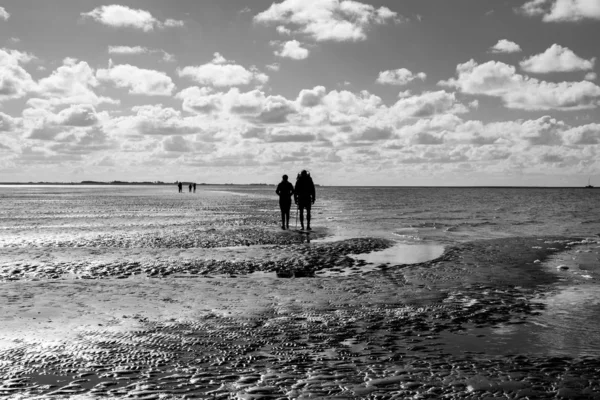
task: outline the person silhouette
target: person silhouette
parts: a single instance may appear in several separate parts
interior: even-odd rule
[[[283,174],[282,180],[277,187],[276,192],[279,196],[279,204],[281,212],[282,225],[282,229],[289,229],[289,223],[291,203],[291,198],[294,193],[294,188],[292,184],[288,181],[288,176]]]
[[[178,182],[178,187],[179,193],[182,193],[182,186],[183,188],[182,182]]]
[[[294,190],[294,200],[298,207],[301,225],[301,229],[304,230],[304,223],[303,212],[305,208],[306,210],[307,230],[311,230],[310,224],[311,218],[311,205],[315,203],[316,198],[315,187],[312,179],[306,170],[302,170],[298,176]]]
[[[193,183],[193,191],[195,194],[196,190],[196,183]]]
[[[190,182],[189,187],[189,191],[191,194],[192,190],[192,185]]]

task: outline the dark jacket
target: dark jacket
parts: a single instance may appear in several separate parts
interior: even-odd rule
[[[297,179],[294,191],[294,195],[295,201],[298,201],[298,198],[303,199],[310,199],[313,203],[316,199],[315,188],[312,178],[308,176],[303,177],[301,176]]]
[[[280,203],[291,203],[291,197],[294,193],[294,188],[292,184],[288,181],[281,181],[277,187],[276,192],[279,195]]]

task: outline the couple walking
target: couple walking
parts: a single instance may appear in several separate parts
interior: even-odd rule
[[[296,205],[297,203],[300,217],[301,229],[304,230],[304,209],[306,209],[307,230],[311,230],[310,226],[311,214],[311,206],[315,201],[315,187],[310,175],[306,170],[302,170],[300,174],[298,174],[295,187],[288,181],[288,176],[283,174],[282,181],[277,187],[276,192],[279,196],[279,203],[281,211],[282,223],[282,229],[289,229],[289,222],[292,194]]]

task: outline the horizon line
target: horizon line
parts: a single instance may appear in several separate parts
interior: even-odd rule
[[[108,182],[100,181],[57,182],[48,182],[40,181],[38,182],[0,182],[0,186],[19,185],[26,185],[37,186],[41,185],[98,186],[125,186],[129,185],[144,186],[161,186],[176,185],[178,181],[173,182],[153,181],[112,181]],[[565,188],[591,188],[586,186],[534,186],[512,185],[446,185],[442,186],[438,185],[331,185],[317,184],[314,186],[323,187],[362,187],[385,188],[398,188],[402,187],[407,188],[547,188],[554,189]],[[277,184],[265,183],[210,183],[204,182],[200,183],[188,181],[181,181],[181,183],[188,184],[194,184],[204,186],[277,186]]]

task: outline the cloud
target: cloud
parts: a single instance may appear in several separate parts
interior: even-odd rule
[[[0,6],[0,19],[4,20],[5,21],[9,19],[10,17],[10,13],[7,12],[5,8]]]
[[[187,66],[182,69],[177,70],[179,76],[189,78],[203,85],[210,85],[219,87],[245,85],[252,83],[264,84],[268,81],[269,77],[254,67],[247,69],[240,65],[232,63],[224,58],[221,54],[215,52],[214,58],[211,62],[198,66]]]
[[[441,114],[456,114],[465,113],[470,110],[456,99],[456,94],[441,90],[433,92],[426,92],[406,98],[400,98],[395,104],[390,107],[390,111],[396,120],[400,120],[408,118],[426,118]]]
[[[584,79],[590,81],[596,80],[598,76],[597,75],[595,72],[590,72],[586,74]]]
[[[108,49],[108,53],[111,54],[143,54],[151,52],[148,48],[140,46],[109,46]]]
[[[588,60],[582,58],[578,56],[571,50],[558,44],[554,44],[543,53],[532,56],[520,62],[521,69],[531,73],[542,73],[560,72],[583,71],[593,69],[595,64],[595,57]]]
[[[0,132],[11,132],[15,130],[16,128],[20,123],[20,119],[11,117],[11,116],[4,113],[0,112]]]
[[[322,103],[322,99],[323,99],[326,93],[326,88],[323,86],[318,86],[312,89],[302,89],[298,96],[297,101],[302,107],[314,107]]]
[[[280,69],[280,64],[278,63],[273,63],[265,66],[268,69],[272,71],[279,71]]]
[[[596,0],[531,0],[524,4],[518,11],[528,16],[542,16],[543,22],[575,22],[587,19],[591,19],[600,20],[600,3]]]
[[[292,59],[299,60],[306,59],[309,54],[309,50],[305,48],[301,47],[301,43],[295,40],[285,42],[281,45],[279,50],[275,51],[274,54],[280,57],[290,58]]]
[[[92,105],[81,104],[79,105],[73,105],[59,112],[57,116],[57,123],[64,126],[86,127],[95,125],[99,121],[96,111]]]
[[[457,73],[458,77],[439,82],[440,85],[456,88],[465,93],[475,95],[483,95],[501,98],[508,108],[531,110],[571,110],[596,108],[600,101],[600,87],[589,81],[573,82],[561,82],[557,83],[537,80],[517,73],[515,67],[500,62],[490,61],[481,65],[471,60],[457,66]]]
[[[419,79],[423,81],[426,79],[426,74],[422,72],[414,74],[409,70],[404,68],[400,68],[402,69],[390,70],[380,72],[376,82],[380,84],[397,85],[405,85],[414,80]]]
[[[181,136],[177,135],[176,136],[172,136],[165,138],[162,142],[163,149],[168,152],[176,152],[180,153],[193,152],[194,148],[193,144],[188,140]]]
[[[152,54],[162,54],[162,60],[165,62],[175,62],[175,57],[171,54],[161,49],[151,49],[146,47],[138,46],[108,46],[108,54],[129,55]]]
[[[500,39],[497,44],[492,47],[488,50],[492,53],[514,53],[521,52],[522,50],[520,46],[516,43],[505,39]]]
[[[139,94],[151,96],[170,96],[175,88],[175,86],[171,78],[163,72],[159,71],[139,68],[128,64],[120,64],[122,65],[111,66],[107,69],[98,69],[95,76],[101,81],[111,82],[118,87],[124,88],[128,88],[130,94]]]
[[[0,49],[0,101],[11,99],[20,98],[35,89],[35,83],[31,76],[21,65],[30,61],[35,58],[33,55],[15,50]]]
[[[183,135],[193,134],[202,132],[202,129],[198,121],[192,118],[186,118],[182,117],[181,112],[169,107],[164,107],[160,105],[152,105],[136,106],[131,109],[136,114],[113,119],[109,122],[108,128],[114,135],[122,137],[129,136],[133,133],[142,136],[160,136]]]
[[[358,41],[366,39],[368,30],[374,25],[380,25],[392,21],[399,21],[397,13],[385,7],[376,8],[371,5],[352,0],[285,0],[280,3],[274,3],[266,10],[256,15],[253,20],[257,23],[272,24],[279,24],[278,31],[283,34],[300,33],[307,35],[318,41]]]
[[[133,9],[126,6],[118,5],[106,5],[98,7],[87,13],[80,13],[83,18],[90,18],[102,24],[113,27],[120,28],[124,27],[138,29],[142,30],[146,32],[152,31],[155,27],[161,28],[166,27],[179,27],[184,25],[183,21],[168,19],[163,23],[153,17],[151,13],[147,11],[139,9]]]
[[[49,76],[39,81],[36,90],[36,94],[44,99],[37,98],[28,100],[28,104],[35,107],[55,107],[72,104],[86,104],[97,105],[101,103],[118,104],[118,101],[105,97],[98,96],[94,90],[99,84],[92,68],[85,62],[67,58],[63,61],[63,65],[58,68]]]

